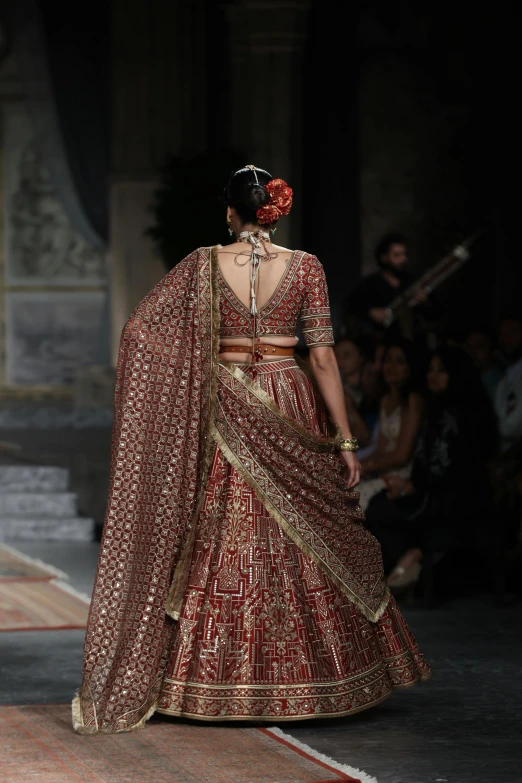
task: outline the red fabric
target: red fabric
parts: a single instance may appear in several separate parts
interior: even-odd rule
[[[210,442],[212,363],[218,345],[213,343],[210,249],[203,247],[178,264],[137,307],[123,330],[117,369],[110,488],[99,558],[86,635],[82,685],[73,705],[75,729],[84,733],[109,733],[132,728],[154,708],[167,658],[173,623],[165,612],[173,574],[188,536],[200,489],[204,482],[205,455]]]
[[[369,619],[377,620],[388,599],[388,591],[384,579],[380,546],[363,524],[363,513],[359,503],[359,492],[348,489],[344,469],[335,446],[335,438],[326,441],[318,426],[318,412],[324,405],[318,394],[314,396],[311,382],[298,367],[278,374],[276,399],[262,390],[237,368],[220,365],[218,372],[218,396],[214,421],[215,436],[226,457],[255,492],[268,511],[302,550],[310,554]],[[259,377],[269,376],[271,364],[257,367]]]
[[[140,304],[123,330],[117,373],[110,494],[86,636],[83,683],[73,705],[74,728],[81,733],[111,733],[139,728],[156,708],[208,718],[216,717],[337,714],[361,709],[384,698],[393,686],[408,685],[429,675],[429,669],[385,588],[377,543],[363,527],[357,492],[346,490],[338,458],[327,438],[325,410],[313,385],[290,359],[259,365],[256,385],[245,374],[217,362],[219,320],[228,318],[219,302],[217,254],[204,247],[177,265]],[[290,279],[303,283],[298,299],[286,279],[280,288],[290,292],[271,301],[274,322],[292,324],[300,311],[314,320],[327,312],[327,293],[318,261],[306,256],[310,281],[302,278],[301,254]],[[311,327],[321,337],[323,326]]]
[[[327,285],[323,267],[316,257],[300,251],[296,251],[273,295],[260,309],[256,319],[257,335],[295,336],[300,319],[305,342],[309,346],[334,344]],[[254,332],[251,312],[236,296],[226,282],[218,267],[218,279],[220,295],[220,322],[219,333],[221,337],[252,337]]]
[[[430,670],[392,598],[378,623],[370,623],[312,559],[299,550],[265,509],[253,491],[216,446],[211,473],[199,522],[188,588],[159,699],[160,712],[207,719],[263,718],[270,719],[343,714],[363,709],[385,698],[394,687],[404,687],[429,676]],[[310,432],[327,432],[323,407],[311,382],[290,358],[262,365],[257,381],[285,414],[307,425]],[[345,537],[356,548],[356,527],[346,518]],[[357,557],[366,558],[363,547]],[[297,479],[304,480],[305,467]]]

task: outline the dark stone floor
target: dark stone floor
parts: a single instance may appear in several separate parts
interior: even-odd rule
[[[340,762],[363,769],[382,783],[522,783],[522,675],[522,604],[515,600],[500,608],[494,607],[489,596],[474,596],[445,602],[428,611],[404,607],[404,612],[434,670],[433,680],[412,689],[398,692],[380,706],[349,718],[281,724],[282,730]],[[66,702],[70,699],[79,683],[81,666],[83,633],[79,631],[0,633],[0,703],[14,704]],[[19,548],[68,572],[73,586],[86,593],[94,575],[96,545],[24,543]]]
[[[375,776],[380,783],[502,783],[522,783],[522,677],[522,610],[520,605],[498,609],[485,597],[458,600],[429,611],[405,611],[406,616],[434,670],[433,679],[410,690],[399,692],[375,709],[338,721],[286,725],[283,729],[301,741],[341,762],[352,764]]]

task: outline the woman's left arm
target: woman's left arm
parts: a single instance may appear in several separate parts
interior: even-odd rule
[[[349,440],[352,436],[348,419],[340,373],[332,346],[334,345],[327,286],[323,267],[315,256],[306,256],[307,265],[306,284],[300,315],[303,334],[309,350],[310,364],[323,398],[332,420],[338,427],[342,437]],[[347,467],[349,473],[348,488],[354,487],[360,481],[360,464],[354,452],[340,450],[340,457]]]
[[[324,345],[310,347],[309,358],[310,364],[318,386],[332,420],[339,430],[343,438],[348,439],[352,437],[351,430],[348,421],[342,384],[336,358],[332,347]],[[343,451],[339,453],[349,469],[349,488],[353,487],[360,481],[360,466],[354,452]]]

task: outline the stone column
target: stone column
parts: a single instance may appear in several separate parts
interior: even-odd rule
[[[247,0],[225,5],[229,27],[230,55],[232,66],[230,129],[229,135],[232,145],[246,155],[245,163],[251,163],[267,169],[275,176],[285,178],[293,188],[295,194],[294,207],[290,216],[281,221],[277,236],[278,244],[292,246],[299,244],[301,224],[302,196],[301,178],[302,160],[302,61],[306,30],[307,15],[311,4],[309,0],[251,2]]]
[[[143,233],[153,220],[149,208],[159,177],[158,168],[175,155],[196,153],[203,150],[206,142],[205,21],[205,0],[191,0],[190,5],[178,0],[161,0],[148,4],[135,0],[115,0],[112,4],[112,72],[113,94],[112,161],[110,215],[111,241],[110,249],[112,330],[112,355],[115,362],[122,327],[133,308],[166,272],[163,262],[156,254],[152,243]]]
[[[389,231],[399,231],[409,238],[411,270],[418,274],[432,266],[455,244],[476,231],[481,224],[479,191],[487,186],[478,178],[478,187],[474,182],[475,172],[483,168],[480,158],[473,162],[473,145],[478,137],[472,116],[481,102],[487,107],[487,84],[481,90],[478,102],[473,82],[479,72],[476,65],[484,59],[478,37],[468,35],[466,17],[439,4],[435,10],[418,3],[407,13],[398,15],[393,26],[384,12],[378,17],[371,6],[363,6],[358,33],[358,48],[360,56],[359,106],[361,231],[363,255],[362,272],[366,274],[375,270],[373,250],[380,236]],[[479,113],[475,122],[479,130],[483,123]]]

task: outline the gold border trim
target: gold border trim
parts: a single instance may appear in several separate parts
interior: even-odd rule
[[[294,419],[288,416],[279,408],[271,397],[264,391],[260,385],[250,379],[236,364],[221,360],[220,363],[230,374],[238,380],[282,421],[305,439],[317,445],[321,446],[326,450],[330,450],[337,447],[339,435],[332,437],[327,437],[316,435]]]
[[[312,319],[317,319],[322,318],[326,319],[330,322],[330,307],[324,307],[307,314],[300,314],[301,321]],[[323,312],[319,312],[322,308]]]
[[[273,723],[277,723],[285,721],[291,721],[312,719],[340,717],[360,712],[375,706],[390,697],[395,689],[401,687],[411,687],[419,681],[418,680],[406,686],[396,686],[390,685],[390,690],[381,697],[364,705],[348,710],[336,712],[320,713],[310,713],[292,716],[281,716],[276,713],[269,715],[236,715],[208,716],[182,711],[170,711],[164,708],[157,708],[158,713],[175,717],[181,717],[195,719],[208,722],[241,721],[247,721],[252,723],[269,721]]]
[[[132,731],[138,730],[143,728],[145,724],[149,719],[157,710],[158,700],[156,700],[137,723],[125,728],[113,730],[113,729],[100,730],[96,719],[95,724],[86,725],[83,723],[80,692],[78,691],[72,703],[73,728],[76,733],[82,735],[109,734],[113,734],[128,733]]]
[[[322,682],[304,682],[292,684],[282,683],[251,684],[247,683],[212,684],[192,681],[169,678],[164,678],[163,683],[169,683],[186,688],[196,688],[200,690],[207,690],[211,691],[222,690],[238,690],[242,689],[257,690],[287,690],[295,688],[317,688],[321,689],[332,688],[343,686],[356,680],[371,676],[376,672],[387,673],[388,667],[383,670],[383,665],[394,658],[390,658],[384,657],[371,667],[350,677],[346,677],[340,680],[326,680]],[[308,698],[307,696],[294,698]]]
[[[307,556],[325,573],[370,622],[377,622],[382,616],[388,604],[390,596],[389,588],[387,586],[377,609],[373,610],[361,599],[332,571],[328,565],[300,535],[295,529],[284,517],[257,483],[254,477],[247,472],[214,424],[212,434],[218,446],[227,460],[235,469],[246,483],[254,492],[267,511],[299,549]]]
[[[290,716],[281,716],[276,714],[270,715],[236,715],[206,716],[190,712],[171,710],[164,708],[157,708],[158,713],[175,717],[184,717],[208,722],[241,721],[246,721],[254,723],[259,722],[269,721],[277,723],[287,721],[303,720],[321,718],[330,718],[339,717],[360,712],[375,706],[385,700],[392,695],[395,690],[405,690],[411,688],[420,683],[431,680],[431,671],[425,676],[419,675],[414,677],[410,682],[394,684],[390,679],[389,684],[389,690],[382,697],[350,710],[335,712],[306,714]],[[307,698],[311,699],[315,697],[308,696]]]

